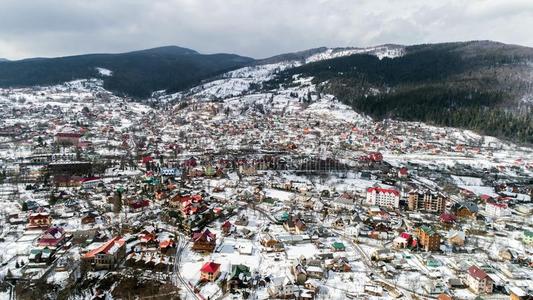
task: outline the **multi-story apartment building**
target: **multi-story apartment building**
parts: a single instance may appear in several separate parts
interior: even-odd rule
[[[485,211],[486,215],[494,218],[498,218],[511,215],[511,211],[506,203],[496,202],[487,202],[485,207]]]
[[[367,196],[366,194],[367,199],[366,203],[369,205],[376,205],[381,206],[398,208],[399,206],[400,195],[399,191],[392,189],[386,189],[378,187],[372,187],[367,189]]]
[[[439,234],[429,226],[422,226],[418,228],[415,231],[418,238],[419,245],[426,251],[435,251],[439,250],[440,246],[440,240],[441,238]]]
[[[428,189],[424,191],[420,190],[413,190],[409,192],[408,199],[408,209],[415,211],[422,211],[436,213],[443,213],[445,210],[447,200],[447,196],[442,193],[438,192],[431,191]]]

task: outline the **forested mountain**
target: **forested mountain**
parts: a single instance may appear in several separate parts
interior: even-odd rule
[[[43,58],[14,61],[5,61],[0,64],[0,87],[9,87],[54,84],[76,79],[95,77],[102,77],[104,81],[104,87],[115,92],[141,98],[149,96],[153,91],[164,89],[170,92],[180,90],[195,85],[205,79],[242,66],[253,61],[253,59],[231,54],[220,54],[204,55],[189,49],[173,46],[164,47],[118,54],[93,54],[54,58]],[[97,69],[102,68],[112,71],[112,76],[103,76]]]
[[[487,41],[419,45],[405,47],[403,55],[395,58],[384,57],[380,59],[374,55],[358,54],[306,64],[296,68],[286,70],[264,86],[268,89],[276,88],[281,84],[292,84],[293,75],[310,76],[327,92],[332,93],[345,103],[351,105],[354,109],[379,119],[388,118],[416,121],[423,121],[435,125],[467,128],[485,134],[509,138],[517,141],[533,143],[533,119],[532,115],[533,97],[533,49]]]
[[[314,77],[314,82],[325,92],[332,94],[356,110],[378,119],[389,118],[413,121],[421,121],[436,125],[466,128],[485,134],[508,138],[521,142],[533,143],[533,49],[488,41],[416,45],[412,46],[386,45],[368,48],[318,48],[280,55],[260,60],[229,54],[204,55],[190,49],[171,46],[118,54],[95,54],[53,58],[37,58],[15,61],[0,61],[0,87],[10,87],[54,84],[81,78],[99,77],[104,80],[104,87],[114,92],[140,98],[147,98],[153,91],[165,89],[168,93],[183,90],[228,71],[244,66],[290,62],[300,67],[286,69],[278,74],[275,78],[263,84],[264,89],[275,89],[282,85],[292,85],[294,75]]]

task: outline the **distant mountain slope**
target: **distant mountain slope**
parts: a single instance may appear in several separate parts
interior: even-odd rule
[[[306,59],[311,56],[319,53],[327,51],[329,49],[326,47],[322,47],[318,48],[315,48],[296,52],[286,53],[278,55],[273,56],[268,58],[257,60],[255,64],[272,64],[287,61],[305,62]]]
[[[380,59],[376,55],[358,54],[314,62],[281,72],[275,79],[266,84],[265,88],[275,88],[280,84],[292,84],[293,75],[312,76],[315,83],[320,83],[325,91],[333,94],[345,103],[350,105],[355,109],[377,118],[395,118],[405,120],[422,121],[438,125],[467,128],[486,134],[510,138],[518,141],[533,143],[532,91],[533,83],[533,49],[524,47],[487,41],[419,45],[405,47],[403,55],[393,58],[384,57]]]
[[[401,56],[404,52],[404,46],[391,44],[382,45],[373,47],[361,48],[354,47],[334,48],[320,47],[296,52],[281,54],[268,58],[257,60],[254,64],[270,64],[289,61],[303,64],[340,57],[356,54],[366,54],[373,55],[379,58],[388,57],[396,57]]]
[[[231,54],[221,54],[203,55],[193,50],[174,46],[170,46],[118,54],[93,54],[54,58],[42,58],[3,62],[0,66],[0,87],[43,85],[55,84],[75,79],[94,77],[102,77],[104,81],[104,87],[112,91],[136,97],[148,97],[153,91],[165,89],[172,91],[180,90],[195,85],[207,78],[241,67],[254,61],[250,58]],[[106,69],[112,71],[112,76],[103,76],[98,68]]]

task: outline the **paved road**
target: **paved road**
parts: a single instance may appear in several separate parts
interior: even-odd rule
[[[180,269],[181,259],[183,252],[187,245],[187,241],[185,237],[179,234],[177,236],[178,241],[173,268],[173,275],[174,279],[173,281],[174,285],[178,286],[182,285],[181,286],[185,287],[186,291],[193,296],[194,299],[202,300],[202,298],[197,295],[194,290],[186,280],[181,276]]]

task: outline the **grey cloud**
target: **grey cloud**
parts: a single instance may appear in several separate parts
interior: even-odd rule
[[[437,1],[417,0],[194,0],[36,0],[32,1],[2,0],[0,7],[0,56],[13,59],[35,56],[56,56],[94,52],[118,52],[172,44],[191,48],[204,53],[229,52],[259,58],[286,52],[321,46],[368,46],[385,43],[410,44],[461,40],[488,39],[511,43],[533,46],[533,37],[528,32],[533,26],[533,2],[526,0],[441,0]]]

